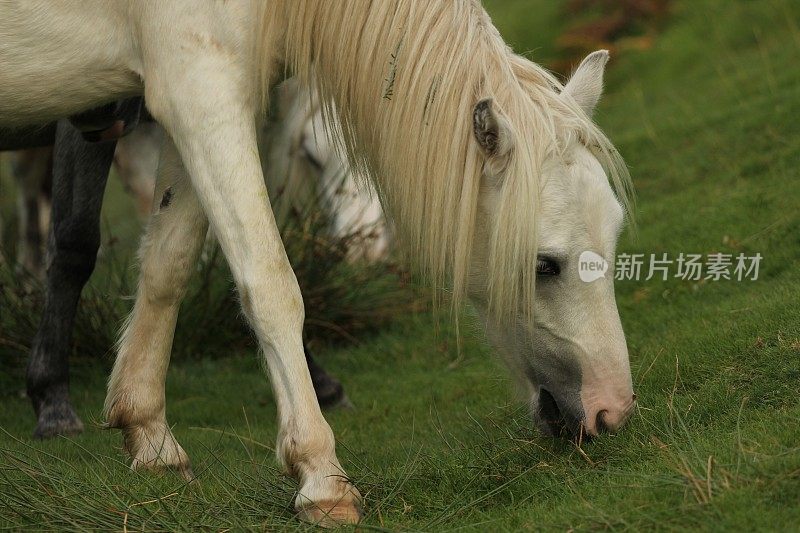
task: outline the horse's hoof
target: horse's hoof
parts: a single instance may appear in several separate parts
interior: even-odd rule
[[[124,447],[127,452],[132,458],[131,468],[140,471],[144,470],[159,473],[173,472],[178,474],[187,482],[193,482],[195,478],[189,457],[179,444],[164,421],[159,421],[151,424],[127,428],[123,429]]]
[[[332,528],[350,524],[357,524],[361,519],[362,515],[360,507],[351,501],[323,501],[308,504],[298,509],[298,517],[303,521],[314,524],[321,527]]]
[[[82,433],[84,429],[84,425],[73,409],[69,402],[63,402],[56,405],[41,406],[38,417],[38,422],[33,434],[34,438],[39,439],[47,439],[59,436],[73,436]]]
[[[326,374],[313,380],[314,389],[321,408],[325,410],[330,410],[341,407],[347,409],[352,409],[353,405],[347,397],[342,384],[336,379]]]
[[[354,405],[346,394],[344,394],[339,402],[339,403],[328,409],[340,409],[349,411],[353,411],[356,409]]]
[[[195,484],[198,483],[187,457],[186,462],[182,462],[175,464],[165,464],[160,461],[153,461],[146,463],[136,459],[131,464],[132,469],[139,472],[146,471],[158,475],[170,473],[174,473],[178,475],[187,483]]]

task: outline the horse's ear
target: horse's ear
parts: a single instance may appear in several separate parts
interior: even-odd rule
[[[493,108],[493,100],[490,98],[479,101],[475,106],[473,112],[473,130],[476,141],[488,158],[493,158],[502,157],[508,153],[512,144],[512,136],[510,130],[504,117],[498,113]]]
[[[602,93],[605,66],[609,58],[609,52],[605,50],[598,50],[588,55],[581,63],[570,78],[563,90],[562,94],[572,96],[588,116],[592,115]]]

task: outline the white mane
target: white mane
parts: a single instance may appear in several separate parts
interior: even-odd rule
[[[543,68],[512,53],[477,0],[434,2],[414,0],[377,1],[349,0],[326,2],[311,0],[280,0],[268,3],[260,17],[263,38],[258,54],[264,73],[275,57],[286,55],[288,68],[317,89],[328,104],[325,112],[331,124],[335,114],[342,125],[344,147],[356,175],[372,179],[383,204],[396,229],[398,241],[434,286],[452,286],[454,306],[462,303],[465,294],[480,191],[483,156],[472,134],[472,112],[477,101],[493,97],[495,108],[507,118],[515,143],[504,182],[487,264],[489,307],[496,319],[508,321],[532,308],[537,248],[537,217],[542,165],[547,157],[560,154],[570,141],[577,140],[592,148],[607,170],[624,206],[628,207],[628,176],[621,159],[611,144],[572,99],[560,97],[561,84]]]

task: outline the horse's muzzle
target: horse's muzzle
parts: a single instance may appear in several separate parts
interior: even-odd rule
[[[612,401],[605,405],[600,405],[588,411],[584,427],[585,433],[590,436],[596,436],[603,432],[616,433],[626,422],[634,411],[636,399],[636,395],[632,394],[631,398],[626,402],[615,405]]]
[[[545,388],[540,388],[539,392],[538,403],[534,412],[536,421],[541,431],[547,435],[579,440],[598,436],[602,433],[614,433],[619,430],[630,417],[635,407],[635,393],[627,403],[620,405],[600,405],[585,409],[579,397],[572,395],[555,395]]]

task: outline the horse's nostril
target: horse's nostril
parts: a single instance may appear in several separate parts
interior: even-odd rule
[[[553,436],[559,436],[565,431],[563,415],[554,397],[547,389],[540,388],[538,411],[539,419],[546,427],[545,431]]]
[[[555,423],[562,417],[558,406],[553,396],[547,390],[542,388],[540,391],[539,402],[539,412],[542,417],[549,422]]]
[[[602,410],[597,413],[595,421],[595,425],[597,433],[607,432],[609,429],[606,424],[605,419],[605,415],[607,414],[607,410]]]

